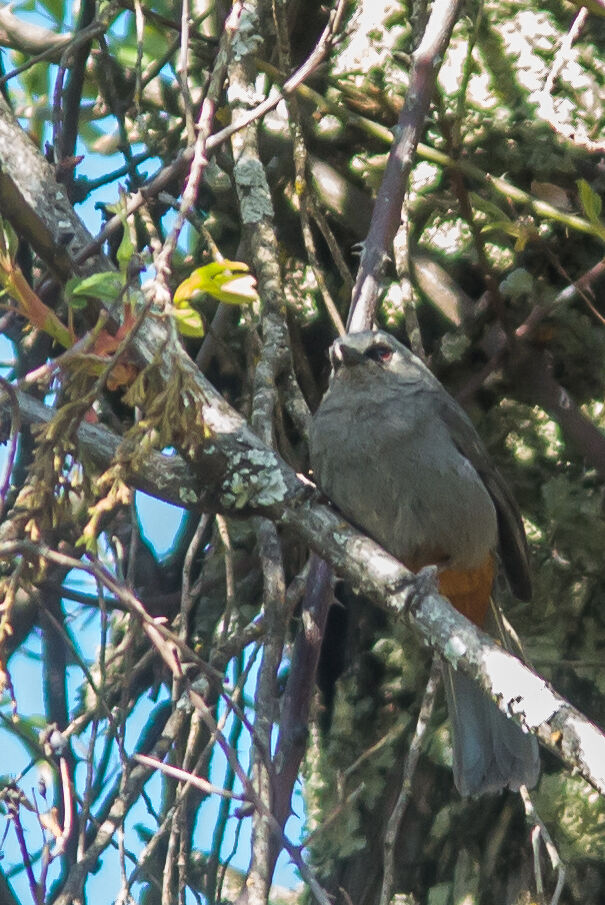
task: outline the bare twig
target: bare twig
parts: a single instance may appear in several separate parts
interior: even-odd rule
[[[318,555],[312,554],[301,614],[301,625],[295,641],[290,671],[284,695],[275,759],[274,802],[274,814],[280,825],[284,826],[290,812],[292,792],[306,748],[307,730],[318,662],[328,613],[333,601],[334,572]],[[273,855],[276,860],[279,852],[274,850]]]
[[[55,905],[70,905],[80,897],[85,882],[89,874],[94,868],[100,855],[111,843],[117,828],[121,826],[130,809],[139,798],[145,784],[149,777],[149,768],[142,764],[135,764],[128,772],[124,773],[119,795],[114,796],[109,812],[103,819],[90,840],[84,856],[70,870],[60,892],[55,899]],[[163,760],[173,741],[179,734],[186,717],[185,708],[177,708],[169,718],[159,739],[154,747],[152,756],[158,760]]]
[[[234,178],[239,200],[244,239],[249,248],[250,261],[257,277],[260,297],[263,301],[261,320],[263,342],[262,353],[254,375],[252,425],[268,446],[275,446],[274,429],[278,403],[277,382],[293,372],[283,300],[284,296],[269,185],[260,157],[256,125],[248,122],[248,98],[254,97],[253,73],[258,29],[262,20],[261,12],[256,3],[247,3],[245,20],[240,20],[238,51],[231,60],[229,68],[230,91],[237,100],[232,109],[233,125],[244,123],[245,127],[233,134]],[[267,767],[275,714],[276,676],[282,657],[288,618],[285,602],[285,579],[278,536],[273,525],[263,519],[257,527],[265,587],[264,606],[267,630],[255,696],[256,710],[255,729],[258,742],[254,748],[254,783],[267,811],[275,814],[272,800],[273,766]],[[253,816],[253,836],[252,857],[246,885],[250,902],[256,905],[266,902],[277,855],[274,830],[275,816],[268,822],[265,812],[257,811]],[[310,58],[310,65],[316,66],[326,53],[342,14],[343,5],[339,4]],[[277,824],[283,828],[286,817],[277,817]],[[280,29],[283,50],[285,25]],[[237,24],[233,12],[228,21]],[[290,386],[295,391],[297,386],[294,380]]]
[[[7,804],[9,815],[13,823],[17,837],[23,865],[25,869],[33,901],[38,905],[42,905],[37,884],[28,850],[24,831],[19,814],[18,801],[18,793],[15,793],[15,799],[9,800]]]
[[[211,517],[207,514],[203,514],[200,518],[192,539],[187,550],[182,571],[181,605],[180,616],[181,622],[179,634],[184,643],[189,636],[190,627],[189,622],[191,612],[195,599],[192,590],[191,574],[194,562],[199,552],[201,544],[206,532]]]
[[[573,45],[578,39],[587,21],[590,12],[586,5],[579,9],[570,29],[561,42],[543,88],[538,97],[539,113],[558,134],[562,136],[575,146],[582,147],[590,153],[602,153],[605,149],[605,142],[592,140],[586,135],[578,135],[577,123],[565,123],[557,111],[555,100],[553,96],[556,81],[570,58]]]
[[[77,111],[72,105],[76,102],[79,109],[79,95],[82,75],[81,70],[88,55],[92,40],[104,34],[111,19],[107,15],[114,8],[110,3],[101,20],[90,21],[89,15],[94,11],[94,6],[87,5],[83,6],[81,27],[77,30],[63,51],[57,73],[53,94],[53,145],[57,156],[56,163],[61,163],[63,157],[73,152],[77,127]],[[67,69],[75,67],[76,74],[73,90],[77,96],[71,97],[67,109],[63,111],[64,81]]]
[[[424,36],[413,56],[413,65],[404,107],[401,113],[382,182],[378,192],[368,236],[364,244],[357,279],[355,285],[347,327],[352,333],[367,329],[372,325],[380,290],[380,284],[384,266],[401,219],[401,209],[417,147],[424,125],[439,69],[460,7],[460,0],[437,0],[433,4]]]
[[[188,771],[160,761],[147,755],[135,754],[132,758],[138,762],[198,789],[205,794],[213,794],[233,800],[247,801],[246,795],[230,792],[221,787],[214,785],[204,778],[196,775]]]
[[[515,337],[526,341],[532,338],[540,324],[548,314],[560,306],[568,305],[579,295],[584,297],[587,292],[591,292],[594,285],[599,283],[605,277],[605,259],[601,259],[578,279],[556,294],[549,304],[535,305],[524,322],[515,329]]]
[[[243,770],[224,735],[219,731],[211,714],[202,697],[191,688],[189,693],[193,703],[200,711],[209,728],[233,769],[237,777],[254,807],[260,812],[273,831],[280,835],[283,846],[295,864],[319,905],[331,905],[330,899],[303,858],[300,847],[293,845],[289,839],[283,834],[271,811],[266,805],[262,797],[257,794],[255,787]]]
[[[222,620],[219,643],[222,647],[226,640],[235,599],[235,583],[233,559],[233,553],[228,525],[224,517],[217,515],[216,519],[219,535],[223,544],[224,552],[225,574],[225,607]]]
[[[222,885],[229,860],[228,857],[223,864],[220,877],[218,873],[221,849],[225,838],[225,833],[230,812],[230,798],[222,795],[218,809],[218,813],[213,832],[211,848],[209,854],[206,873],[205,895],[209,902],[222,900]],[[242,722],[236,718],[233,722],[228,741],[233,751],[237,751],[243,727]],[[235,773],[228,763],[225,775],[223,787],[225,792],[232,793],[235,783]],[[241,673],[241,655],[238,659],[237,668],[240,673],[237,681],[246,680]],[[251,657],[249,661],[251,666],[255,658]],[[249,675],[246,667],[244,674]],[[241,826],[241,822],[238,826],[238,833]]]
[[[308,183],[308,154],[304,139],[296,95],[292,94],[287,98],[290,132],[292,138],[295,175],[295,191],[299,201],[299,210],[304,243],[312,270],[326,309],[336,331],[340,336],[345,333],[345,327],[339,312],[330,292],[323,272],[320,266],[310,223],[310,213],[313,208],[311,190]],[[282,0],[273,0],[273,10],[278,40],[278,51],[281,70],[287,71],[291,69],[287,11],[287,4]],[[345,6],[344,0],[339,0],[334,15],[333,30],[337,29],[341,20]],[[338,262],[342,263],[341,255]]]
[[[435,696],[440,684],[441,672],[441,664],[439,659],[435,657],[424,694],[414,734],[405,761],[400,791],[389,818],[385,834],[383,859],[384,867],[380,905],[387,905],[391,902],[394,888],[395,846],[403,818],[412,790],[413,779],[434,705]]]

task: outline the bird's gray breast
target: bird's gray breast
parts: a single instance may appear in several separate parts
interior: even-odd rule
[[[497,521],[495,507],[483,482],[471,464],[457,448],[444,422],[436,415],[437,407],[431,404],[431,393],[412,388],[379,401],[374,394],[352,393],[335,381],[313,419],[310,448],[311,463],[317,483],[347,518],[408,565],[443,562],[454,568],[472,568],[481,564],[497,544]]]

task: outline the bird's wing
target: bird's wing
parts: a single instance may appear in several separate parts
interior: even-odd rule
[[[529,600],[531,596],[531,584],[526,537],[519,509],[508,487],[492,463],[486,450],[471,421],[455,400],[444,391],[440,396],[439,405],[440,414],[457,448],[468,459],[482,479],[497,509],[501,555],[512,591],[520,600]]]

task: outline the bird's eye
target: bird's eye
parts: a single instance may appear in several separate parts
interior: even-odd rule
[[[393,355],[393,351],[387,344],[377,344],[368,349],[365,354],[368,358],[380,363],[388,363],[391,359]]]

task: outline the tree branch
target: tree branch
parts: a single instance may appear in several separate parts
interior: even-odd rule
[[[435,570],[428,569],[415,576],[374,542],[346,524],[339,514],[317,501],[317,494],[274,452],[263,445],[209,383],[199,375],[208,395],[198,401],[211,436],[209,456],[222,458],[224,469],[218,477],[203,467],[197,476],[203,491],[195,496],[215,500],[225,508],[262,514],[291,530],[334,567],[335,571],[399,621],[406,620],[432,649],[476,680],[507,715],[512,716],[537,735],[543,745],[563,759],[570,768],[579,773],[600,792],[605,795],[605,736],[593,723],[547,685],[546,681],[496,644],[494,640],[471,624],[436,592]],[[77,435],[85,450],[110,431],[82,424]],[[229,489],[234,478],[245,486],[253,476],[258,484],[248,486],[245,497],[233,495]],[[132,474],[132,484],[144,483],[146,492],[153,492],[149,479],[154,465],[150,464],[145,475]],[[176,457],[170,457],[171,467],[186,475],[188,467]],[[13,556],[16,548],[9,544],[4,547],[4,558]],[[166,500],[166,483],[155,495]],[[106,436],[103,447],[110,451],[113,445]],[[169,459],[154,453],[149,463],[157,463],[157,457]],[[0,399],[0,410],[9,403]],[[178,490],[172,500],[178,504]]]

